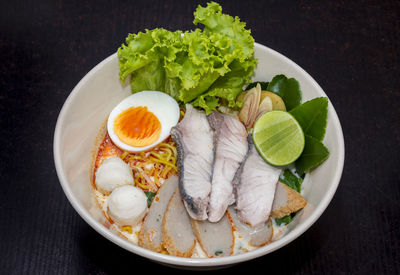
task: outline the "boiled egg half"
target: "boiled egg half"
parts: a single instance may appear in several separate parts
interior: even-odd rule
[[[123,100],[113,109],[108,118],[107,127],[108,133],[114,144],[123,150],[131,152],[145,151],[152,148],[166,139],[170,134],[171,128],[178,123],[180,115],[180,111],[178,103],[169,95],[158,91],[143,91],[131,95]]]

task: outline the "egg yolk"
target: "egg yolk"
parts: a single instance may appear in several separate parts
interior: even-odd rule
[[[132,107],[124,111],[118,115],[114,121],[114,131],[121,141],[131,146],[138,147],[142,147],[147,146],[157,141],[160,135],[161,131],[161,124],[157,117],[145,107],[140,106],[138,107]]]

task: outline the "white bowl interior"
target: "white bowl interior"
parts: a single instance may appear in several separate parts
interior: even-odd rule
[[[330,157],[321,165],[311,173],[302,193],[310,205],[300,213],[290,225],[288,233],[280,239],[268,245],[248,253],[223,258],[201,259],[180,258],[153,252],[130,243],[105,227],[105,219],[95,201],[91,183],[91,165],[99,139],[99,129],[103,127],[106,120],[113,107],[130,94],[130,87],[126,84],[121,84],[118,76],[119,70],[117,57],[115,53],[99,64],[84,77],[73,90],[63,106],[58,119],[54,139],[54,155],[57,173],[64,191],[70,202],[80,215],[97,231],[105,237],[120,246],[130,251],[153,260],[168,264],[191,267],[206,267],[227,265],[240,262],[267,254],[281,247],[295,239],[311,226],[319,217],[328,205],[336,190],[341,176],[344,160],[344,144],[341,126],[333,105],[329,103],[328,123],[324,143],[330,151]],[[253,80],[266,81],[278,74],[284,74],[288,77],[294,77],[299,81],[303,95],[303,102],[319,96],[327,96],[320,87],[306,72],[293,62],[282,55],[266,47],[256,43],[255,48],[259,62]]]

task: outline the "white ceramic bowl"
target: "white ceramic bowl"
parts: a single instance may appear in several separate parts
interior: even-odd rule
[[[298,237],[310,227],[322,214],[330,202],[338,186],[342,172],[344,161],[344,143],[342,129],[338,118],[333,106],[329,102],[327,127],[324,143],[330,150],[330,156],[325,162],[312,172],[307,183],[304,188],[303,194],[310,206],[300,212],[289,225],[289,229],[286,235],[268,245],[247,253],[221,258],[202,259],[182,258],[156,253],[133,244],[122,238],[104,226],[104,218],[94,199],[91,182],[91,165],[98,141],[99,130],[104,124],[110,112],[117,103],[130,94],[130,87],[120,83],[118,76],[119,71],[117,54],[113,54],[95,67],[81,80],[68,97],[59,115],[54,136],[54,156],[57,173],[62,187],[71,204],[83,219],[98,232],[106,238],[118,245],[136,254],[164,264],[189,268],[205,268],[220,267],[235,264],[265,255],[289,243]],[[284,74],[289,77],[294,77],[299,81],[303,94],[303,102],[316,97],[327,96],[321,88],[311,76],[296,64],[284,56],[262,45],[255,43],[255,56],[260,60],[253,80],[266,81],[278,74]]]

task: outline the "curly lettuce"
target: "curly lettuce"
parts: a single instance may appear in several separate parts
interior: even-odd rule
[[[254,57],[254,39],[239,18],[223,14],[221,6],[214,2],[209,2],[206,7],[198,6],[194,14],[194,24],[202,24],[204,28],[186,32],[178,31],[173,32],[160,28],[134,34],[129,34],[125,42],[118,50],[120,70],[119,76],[123,82],[130,76],[132,94],[144,90],[156,90],[164,92],[172,96],[180,103],[190,103],[194,106],[205,110],[208,115],[220,105],[232,108],[237,108],[236,96],[242,91],[242,87],[249,82],[258,61]]]

